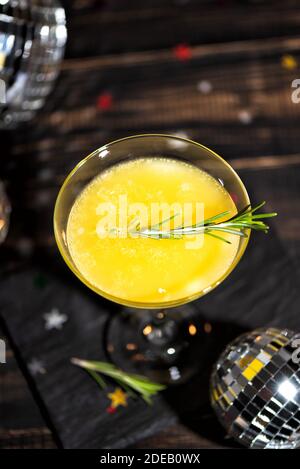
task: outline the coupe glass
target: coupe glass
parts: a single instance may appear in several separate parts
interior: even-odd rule
[[[118,140],[103,146],[82,160],[67,177],[58,195],[54,213],[54,229],[57,245],[67,265],[82,282],[98,294],[121,305],[119,313],[112,314],[106,337],[106,347],[112,361],[123,369],[145,375],[164,383],[183,382],[193,374],[200,359],[197,351],[199,342],[204,344],[203,324],[197,326],[197,314],[198,306],[190,302],[204,295],[207,291],[201,290],[192,296],[173,301],[152,304],[133,301],[126,301],[108,294],[92,285],[77,268],[70,253],[66,234],[69,214],[77,197],[91,181],[101,173],[114,165],[142,157],[144,158],[161,156],[189,163],[207,172],[222,184],[233,199],[238,211],[250,203],[247,192],[240,178],[228,163],[218,155],[202,145],[187,139],[168,135],[150,134],[134,136]],[[222,282],[237,265],[246,248],[249,238],[249,231],[248,238],[240,237],[236,255],[227,271],[210,286],[209,292]],[[208,324],[206,332],[210,332]]]

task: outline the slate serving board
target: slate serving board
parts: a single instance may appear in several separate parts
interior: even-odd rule
[[[0,292],[0,311],[24,371],[60,444],[65,448],[120,448],[130,446],[136,441],[162,429],[179,419],[192,429],[207,437],[212,433],[221,445],[233,445],[225,440],[225,433],[220,429],[218,434],[215,430],[218,425],[208,405],[208,385],[209,375],[213,362],[226,344],[241,332],[263,325],[274,325],[300,330],[299,297],[297,289],[298,280],[292,260],[287,256],[273,229],[267,240],[260,234],[250,241],[246,254],[236,269],[226,281],[212,293],[194,303],[193,311],[211,322],[212,328],[209,349],[203,356],[199,347],[200,372],[187,384],[171,388],[155,400],[153,406],[149,407],[140,400],[130,401],[128,407],[120,407],[113,415],[107,412],[109,401],[105,391],[101,391],[85,373],[69,363],[72,356],[91,359],[108,360],[104,348],[104,336],[107,323],[112,314],[118,314],[120,307],[98,297],[80,284],[63,264],[48,270],[36,267],[13,275],[2,282]],[[69,318],[60,329],[46,330],[44,314],[56,309]],[[42,366],[42,372],[32,371],[32,363],[37,360]]]
[[[101,392],[85,373],[70,364],[70,357],[77,356],[107,361],[103,345],[103,335],[110,311],[97,297],[58,280],[47,272],[33,269],[14,276],[2,285],[1,309],[6,321],[10,334],[28,374],[30,381],[40,396],[60,441],[65,448],[104,448],[123,447],[134,442],[141,433],[147,435],[157,431],[170,421],[168,409],[158,400],[155,404],[155,411],[161,416],[157,421],[154,417],[153,410],[140,401],[130,402],[127,408],[121,408],[113,415],[106,412],[110,402],[106,395],[111,389]],[[46,330],[43,315],[55,309],[69,318],[61,329]],[[38,362],[41,366],[41,371],[31,371],[33,364]]]

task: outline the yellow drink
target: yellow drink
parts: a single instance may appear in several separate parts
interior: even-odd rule
[[[187,236],[181,239],[161,239],[101,236],[99,229],[99,205],[104,204],[112,204],[117,207],[120,205],[120,196],[125,197],[128,205],[142,203],[150,209],[151,204],[189,204],[204,203],[204,219],[229,210],[227,218],[235,214],[237,210],[231,197],[220,183],[207,173],[190,164],[171,159],[157,157],[141,158],[113,166],[96,177],[82,192],[75,201],[68,219],[66,238],[71,257],[82,278],[93,288],[103,295],[126,304],[133,304],[140,306],[155,306],[180,304],[209,291],[229,272],[237,253],[240,239],[235,235],[221,233],[232,243],[229,244],[204,234],[202,246],[190,249]],[[132,216],[128,216],[126,223],[132,222]],[[176,224],[176,217],[172,223]]]

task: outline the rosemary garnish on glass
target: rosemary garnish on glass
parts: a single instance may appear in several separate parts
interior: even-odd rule
[[[102,389],[106,387],[106,383],[101,375],[107,376],[115,381],[127,394],[129,396],[134,398],[140,395],[148,404],[152,404],[151,398],[160,391],[164,390],[166,386],[151,381],[147,378],[139,375],[124,372],[111,363],[96,361],[89,361],[76,358],[72,358],[71,362],[87,371]]]
[[[136,236],[145,238],[162,239],[179,239],[185,236],[197,235],[203,233],[211,236],[230,244],[230,241],[220,235],[219,233],[227,233],[237,235],[241,237],[247,237],[246,229],[268,232],[269,226],[262,220],[278,215],[274,212],[270,213],[256,213],[265,205],[265,201],[252,208],[250,204],[244,208],[232,217],[224,221],[217,221],[231,213],[228,211],[222,212],[193,225],[187,226],[181,226],[168,230],[163,229],[163,224],[172,219],[164,220],[158,224],[147,228],[140,228],[140,224],[137,224],[134,231],[130,231]],[[172,218],[173,220],[176,216],[175,214]]]

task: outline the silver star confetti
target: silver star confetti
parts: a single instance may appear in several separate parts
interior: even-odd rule
[[[212,86],[211,82],[210,82],[206,80],[202,80],[197,83],[197,90],[202,93],[205,94],[209,94],[212,90]]]
[[[177,131],[174,133],[172,134],[176,137],[189,139],[187,138],[189,138],[188,134],[184,131]]]
[[[45,374],[46,372],[45,366],[44,365],[42,361],[35,358],[33,358],[28,364],[28,368],[31,374],[35,376],[35,375],[40,374]]]
[[[241,123],[245,125],[247,125],[251,123],[253,119],[253,117],[251,113],[247,110],[243,110],[239,112],[238,117]]]
[[[184,149],[188,145],[186,141],[173,139],[168,141],[168,145],[172,148],[179,149]],[[187,133],[183,131],[177,131],[173,133],[173,136],[176,137],[186,139],[190,138],[189,137]]]
[[[53,308],[49,313],[44,314],[45,324],[45,328],[46,330],[57,329],[62,329],[63,325],[68,319],[68,318],[65,314],[61,314],[59,310],[57,308]]]

